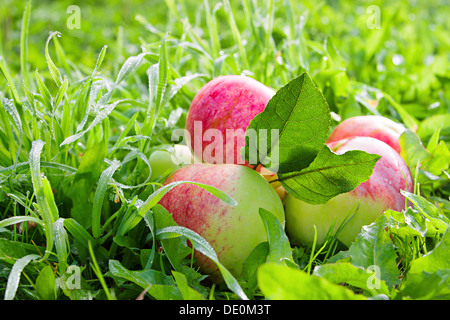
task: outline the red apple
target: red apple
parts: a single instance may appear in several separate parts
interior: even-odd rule
[[[283,204],[275,191],[263,177],[254,170],[242,165],[226,164],[219,165],[201,163],[188,165],[177,170],[168,178],[165,184],[177,181],[193,181],[210,185],[223,191],[235,199],[238,204],[233,207],[223,202],[201,187],[191,184],[182,184],[173,188],[160,200],[160,204],[170,212],[178,225],[186,227],[198,233],[213,247],[217,254],[219,260],[234,276],[238,276],[242,269],[243,263],[252,250],[259,244],[267,240],[267,235],[261,218],[259,214],[259,208],[263,208],[274,214],[284,228],[285,221]],[[199,252],[195,252],[196,263],[204,274],[208,274],[213,281],[218,282],[222,280],[216,264],[211,260]]]
[[[326,204],[315,205],[304,202],[288,194],[285,199],[286,229],[291,241],[296,244],[311,244],[314,238],[314,225],[317,230],[317,243],[323,243],[327,233],[335,219],[334,231],[338,228],[348,215],[354,215],[338,236],[340,241],[349,246],[360,232],[362,227],[371,223],[387,209],[399,211],[405,208],[405,199],[399,190],[413,191],[413,182],[409,168],[397,152],[384,142],[370,137],[354,137],[328,143],[331,150],[339,154],[352,150],[362,150],[368,153],[381,155],[369,180],[361,184],[355,189],[350,192],[339,195],[331,199]]]
[[[249,164],[241,158],[240,149],[245,146],[245,132],[250,122],[255,116],[263,111],[269,101],[275,93],[275,91],[254,79],[247,76],[237,75],[227,75],[218,77],[210,81],[199,90],[191,103],[187,116],[186,129],[190,136],[187,139],[196,157],[208,163],[225,164]]]
[[[385,117],[376,115],[366,115],[364,116],[358,116],[346,119],[339,124],[333,131],[328,140],[330,142],[352,137],[359,136],[371,137],[382,141],[388,144],[400,154],[401,150],[399,139],[405,128],[404,126]]]

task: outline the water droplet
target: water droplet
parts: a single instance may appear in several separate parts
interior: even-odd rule
[[[404,62],[404,58],[403,56],[399,54],[395,54],[394,56],[393,54],[392,61],[394,65],[399,65],[403,63]]]

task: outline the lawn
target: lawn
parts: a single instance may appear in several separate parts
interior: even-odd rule
[[[6,300],[133,299],[181,300],[346,299],[450,299],[449,247],[450,189],[450,7],[446,1],[377,1],[215,0],[87,1],[77,4],[67,1],[3,1],[0,12],[0,297]],[[329,234],[325,243],[297,244],[290,242],[282,226],[269,215],[261,213],[269,240],[251,253],[242,273],[234,276],[219,262],[213,248],[199,235],[174,223],[170,213],[157,203],[168,189],[162,185],[169,172],[156,175],[158,164],[150,156],[159,150],[174,151],[173,133],[185,128],[187,114],[194,96],[207,82],[219,76],[243,74],[255,79],[283,95],[284,86],[311,79],[324,99],[319,105],[329,108],[330,131],[343,120],[360,115],[380,115],[402,124],[407,129],[401,138],[402,154],[414,178],[414,192],[405,194],[411,206],[400,211],[389,210],[363,229],[348,247]],[[212,284],[197,266],[188,242],[218,264],[226,282]],[[229,199],[218,190],[213,189],[213,196]]]

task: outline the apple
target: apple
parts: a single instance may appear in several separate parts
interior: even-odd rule
[[[198,233],[214,248],[220,262],[235,276],[240,275],[244,261],[253,249],[259,244],[267,240],[266,230],[259,214],[259,208],[264,208],[276,216],[284,229],[285,221],[283,204],[275,191],[263,177],[254,170],[242,165],[194,163],[183,167],[174,172],[163,184],[167,184],[176,181],[193,181],[210,185],[216,187],[234,198],[238,204],[234,207],[227,204],[199,186],[191,184],[182,184],[173,188],[158,202],[169,211],[178,225],[188,228]],[[208,274],[213,282],[221,283],[222,278],[216,264],[211,260],[199,252],[195,251],[196,264],[204,274]]]
[[[401,150],[399,141],[400,135],[404,132],[405,128],[404,126],[385,117],[376,115],[365,115],[361,116],[356,116],[345,120],[338,124],[329,137],[328,142],[340,140],[346,138],[357,136],[362,136],[371,137],[382,141],[388,144],[400,154]]]
[[[150,165],[152,170],[151,179],[163,178],[182,166],[194,163],[194,159],[189,146],[177,144],[167,150],[156,150],[152,152],[149,158]]]
[[[266,168],[261,165],[257,165],[256,171],[262,175],[277,193],[281,200],[283,201],[287,192],[286,191],[284,187],[282,186],[280,181],[275,181],[278,179],[278,175],[275,173]]]
[[[360,232],[362,227],[371,223],[387,209],[399,211],[405,208],[405,199],[399,190],[413,191],[413,182],[410,171],[404,161],[398,153],[386,143],[371,137],[352,137],[332,142],[327,144],[334,153],[341,154],[351,150],[361,150],[371,154],[377,154],[381,156],[377,163],[369,180],[361,184],[350,192],[338,195],[324,204],[315,205],[307,203],[287,194],[285,200],[286,224],[286,231],[291,241],[295,244],[312,244],[314,237],[314,225],[317,230],[317,242],[322,244],[335,218],[334,233],[348,216],[353,216],[337,236],[342,243],[349,246]]]
[[[149,158],[150,165],[152,170],[151,175],[152,180],[162,177],[169,174],[180,166],[174,162],[171,153],[165,150],[156,150],[152,152]]]
[[[250,165],[241,158],[240,149],[245,146],[245,132],[251,120],[258,114],[262,112],[276,91],[250,77],[241,75],[227,75],[215,78],[203,86],[196,94],[190,106],[187,116],[185,128],[190,137],[186,139],[192,149],[196,158],[208,163],[225,164],[235,164]]]

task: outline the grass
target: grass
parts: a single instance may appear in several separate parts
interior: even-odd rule
[[[449,8],[444,1],[411,2],[369,1],[312,1],[274,0],[210,1],[165,0],[152,2],[151,9],[147,1],[80,4],[80,29],[70,29],[68,22],[75,13],[66,11],[71,2],[25,2],[18,5],[7,2],[1,9],[0,82],[0,294],[13,299],[35,299],[53,297],[60,299],[133,299],[148,289],[146,297],[163,299],[199,296],[183,287],[183,274],[190,287],[203,297],[217,299],[237,299],[237,285],[210,287],[201,283],[202,277],[192,266],[191,258],[180,259],[181,253],[189,253],[182,245],[177,253],[167,239],[155,236],[171,223],[161,211],[159,224],[145,216],[148,210],[158,211],[156,204],[163,178],[151,178],[149,155],[155,150],[172,148],[171,134],[184,125],[187,110],[197,90],[208,80],[223,74],[247,74],[276,89],[307,70],[327,99],[336,121],[360,114],[381,114],[402,123],[415,132],[434,159],[425,173],[415,166],[417,192],[437,206],[439,211],[448,216],[450,191],[448,179],[450,129],[449,60]],[[412,262],[434,248],[443,236],[441,232],[426,238],[392,232],[402,273],[406,273]],[[335,239],[329,238],[330,247],[308,246],[294,248],[294,258],[302,269],[313,272],[314,266],[324,264],[337,252]],[[68,279],[70,265],[81,266],[81,289],[73,292],[61,286],[44,292],[39,288],[56,286],[45,266],[51,266],[55,278]],[[370,28],[371,13],[366,8],[375,4],[380,10],[380,28]],[[239,282],[249,296],[258,297],[262,294],[248,280]],[[193,237],[187,230],[178,230],[180,236]],[[163,251],[159,249],[160,241],[166,241]],[[164,288],[180,288],[176,293]],[[181,264],[175,268],[173,259]]]

